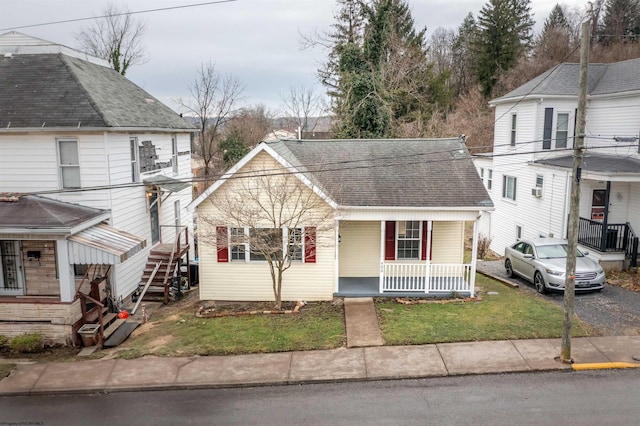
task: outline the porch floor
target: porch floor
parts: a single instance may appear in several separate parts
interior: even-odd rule
[[[379,277],[340,277],[338,282],[339,286],[338,291],[334,293],[334,297],[386,297],[390,298],[399,297],[424,298],[443,298],[451,296],[451,292],[435,292],[425,293],[421,291],[401,292],[393,292],[389,291],[381,293],[379,290]]]

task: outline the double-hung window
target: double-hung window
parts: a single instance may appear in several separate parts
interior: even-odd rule
[[[397,259],[420,259],[421,238],[420,240],[421,232],[421,221],[398,221],[397,248]]]
[[[177,137],[176,135],[172,135],[171,139],[172,147],[172,160],[173,174],[176,175],[179,173],[178,162],[178,150]]]
[[[516,145],[516,141],[517,121],[517,113],[516,115],[515,113],[511,115],[510,136],[510,143],[511,147]]]
[[[555,143],[556,149],[561,149],[567,147],[568,132],[569,114],[567,113],[558,113],[556,120],[556,134]]]
[[[290,257],[290,261],[302,261],[303,257],[303,232],[301,228],[291,228],[287,230],[288,235],[287,238],[287,252]]]
[[[80,188],[80,173],[78,149],[78,145],[77,140],[73,139],[58,139],[59,169],[61,182],[64,189],[71,188]]]
[[[232,261],[246,261],[246,247],[245,228],[230,228],[230,252]]]
[[[492,169],[488,169],[487,184],[487,189],[489,190],[493,189],[492,188],[493,173]]]
[[[130,137],[130,151],[131,173],[131,178],[134,183],[139,181],[139,154],[138,141],[137,137]]]
[[[503,186],[502,197],[508,199],[515,201],[516,199],[516,184],[517,180],[516,177],[504,175],[503,178]]]

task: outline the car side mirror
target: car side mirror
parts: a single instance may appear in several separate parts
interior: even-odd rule
[[[584,251],[581,253],[585,256],[588,256],[589,255],[589,251]]]

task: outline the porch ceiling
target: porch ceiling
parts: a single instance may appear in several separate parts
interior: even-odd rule
[[[105,224],[99,224],[74,235],[69,238],[69,250],[70,262],[76,264],[117,264],[125,261],[146,247],[146,241],[145,239],[110,226]]]

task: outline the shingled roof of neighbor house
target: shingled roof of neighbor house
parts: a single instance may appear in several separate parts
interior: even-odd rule
[[[557,65],[512,91],[490,102],[499,103],[523,97],[558,96],[566,96],[577,97],[579,82],[579,64],[573,63],[563,63]],[[589,95],[604,95],[638,91],[640,87],[640,58],[607,64],[589,64],[587,91]]]
[[[108,211],[55,200],[35,195],[0,197],[4,201],[0,201],[0,234],[3,228],[23,228],[32,230],[43,229],[69,229],[92,220],[101,220],[110,216]]]
[[[122,75],[110,68],[62,53],[46,53],[42,54],[7,54],[0,57],[0,129],[31,128],[141,128],[188,130],[195,129],[176,113]]]
[[[493,207],[492,202],[475,168],[464,144],[458,138],[448,139],[349,139],[327,140],[283,140],[267,143],[274,151],[307,177],[325,193],[340,205],[347,206],[412,207],[439,208],[466,208]]]

